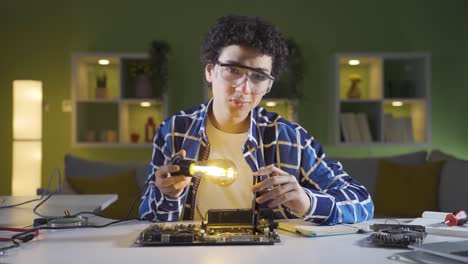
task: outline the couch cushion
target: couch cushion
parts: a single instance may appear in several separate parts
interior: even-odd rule
[[[425,211],[438,211],[438,188],[441,171],[444,161],[437,161],[431,162],[421,165],[404,165],[380,159],[377,179],[376,194],[374,198],[375,208],[375,214],[380,217],[418,217]]]
[[[136,172],[133,170],[128,172],[105,175],[100,175],[99,177],[89,176],[84,176],[70,177],[67,179],[71,187],[79,194],[118,194],[118,200],[112,204],[102,212],[103,215],[111,218],[118,219],[125,218],[133,202],[137,197],[139,190],[135,180]],[[131,217],[137,217],[137,206],[135,206],[132,211]]]
[[[141,191],[143,190],[145,182],[148,176],[148,171],[149,165],[147,162],[131,163],[119,163],[107,162],[84,159],[68,154],[64,157],[64,166],[65,178],[87,176],[99,177],[114,174],[127,172],[131,170],[136,171],[136,182]],[[65,189],[61,192],[65,194],[71,190],[66,185],[66,183],[63,183],[62,189]]]
[[[436,150],[431,152],[429,158],[432,161],[441,160],[445,161],[441,174],[439,190],[440,197],[439,202],[440,210],[444,212],[454,212],[461,209],[468,210],[468,193],[467,189],[468,183],[468,160],[459,159],[451,155]]]
[[[404,165],[420,165],[426,162],[427,151],[420,151],[412,153],[395,156],[385,157],[359,158],[331,158],[339,161],[342,165],[345,172],[362,184],[368,191],[373,198],[375,196],[376,184],[376,180],[378,172],[378,166],[379,160],[383,159],[389,161]]]

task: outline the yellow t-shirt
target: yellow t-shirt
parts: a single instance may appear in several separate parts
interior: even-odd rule
[[[253,194],[251,190],[253,183],[252,171],[242,155],[242,147],[247,139],[248,133],[232,134],[221,131],[214,127],[208,117],[207,134],[210,145],[210,152],[209,159],[229,159],[235,164],[238,170],[238,178],[231,185],[224,187],[201,180],[197,195],[197,209],[195,215],[195,220],[204,219],[208,209],[243,209],[252,207]]]

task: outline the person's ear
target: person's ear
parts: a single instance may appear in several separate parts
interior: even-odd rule
[[[212,82],[214,78],[214,72],[215,68],[213,64],[207,64],[205,67],[205,77],[207,82],[212,83]]]

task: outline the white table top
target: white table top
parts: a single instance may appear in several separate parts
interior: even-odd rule
[[[133,221],[99,229],[93,228],[62,230],[41,230],[40,237],[11,250],[7,251],[5,256],[0,257],[0,263],[154,263],[179,263],[204,264],[265,263],[269,264],[280,263],[284,264],[319,263],[414,263],[395,260],[401,253],[405,254],[413,252],[405,249],[378,248],[370,246],[367,240],[368,234],[359,234],[313,238],[299,237],[293,234],[280,232],[281,242],[274,245],[264,246],[188,246],[166,247],[137,247],[134,242],[141,231],[152,223],[141,221]],[[427,235],[425,243],[462,240],[458,238]],[[10,220],[4,211],[0,211],[0,226],[4,219]],[[91,223],[102,222],[104,219],[90,218]],[[83,201],[80,197],[74,198]],[[6,245],[3,241],[0,246]],[[383,222],[376,220],[372,222]]]
[[[63,216],[66,209],[72,214],[83,211],[102,211],[118,199],[117,194],[106,194],[104,195],[54,195],[40,206],[37,210],[40,214],[47,216]],[[0,226],[7,227],[22,227],[30,225],[35,218],[39,218],[39,216],[35,215],[32,210],[40,201],[36,201],[13,208],[0,209]],[[6,206],[23,202],[40,197],[38,196],[0,196],[3,201],[0,206]]]
[[[138,235],[150,223],[133,221],[135,222],[99,229],[82,229],[42,232],[40,238],[23,245],[19,248],[8,251],[6,256],[0,258],[0,262],[23,263],[65,263],[96,263],[189,263],[193,264],[244,263],[288,263],[293,264],[314,263],[399,263],[391,259],[395,254],[410,251],[403,249],[394,249],[369,247],[366,239],[368,235],[362,234],[315,238],[296,237],[286,234],[280,233],[282,242],[271,246],[189,246],[167,247],[138,247],[133,244]],[[454,238],[434,236],[429,235],[425,242],[435,242],[447,240],[458,240]]]

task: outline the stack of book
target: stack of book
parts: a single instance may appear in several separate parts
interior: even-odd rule
[[[413,129],[411,117],[395,117],[391,114],[384,114],[384,141],[394,143],[413,143],[414,141],[413,133]]]
[[[369,125],[368,117],[366,113],[361,112],[357,113],[349,112],[345,112],[340,114],[340,122],[343,142],[348,143],[370,143],[373,141]]]

